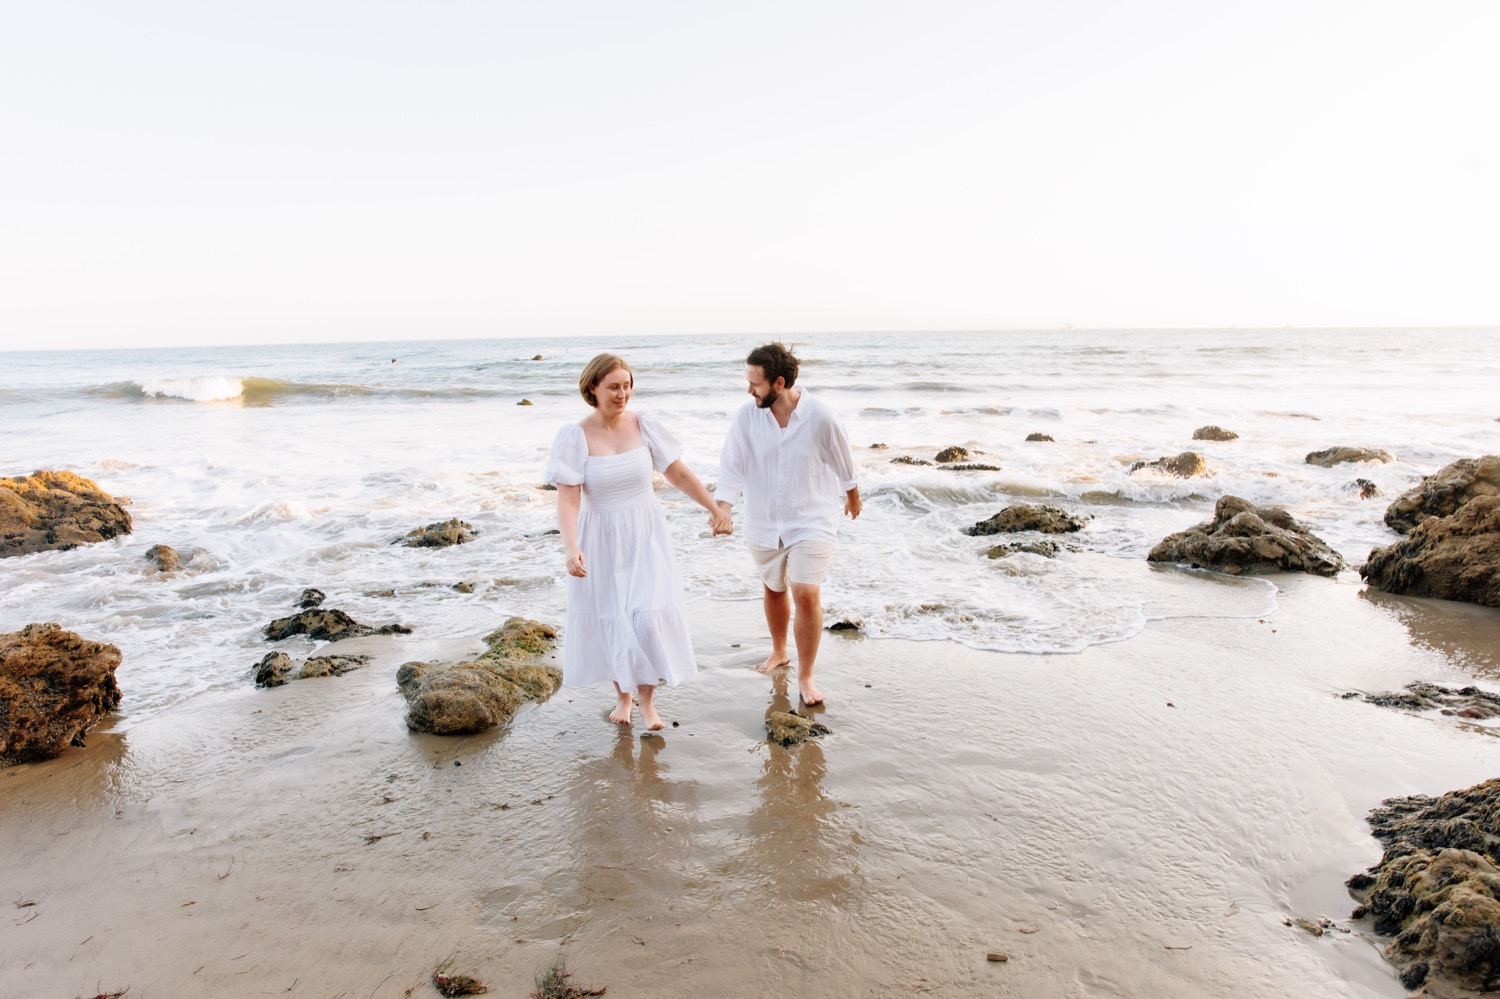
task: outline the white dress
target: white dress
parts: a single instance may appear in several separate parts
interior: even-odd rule
[[[696,671],[680,578],[672,551],[665,516],[654,492],[652,470],[663,471],[681,456],[682,445],[649,414],[636,412],[644,446],[618,455],[590,456],[582,426],[566,424],[556,435],[546,475],[548,483],[582,486],[577,542],[585,558],[587,577],[567,576],[568,598],[563,644],[563,684],[584,685],[615,681],[626,691],[663,680],[673,686],[695,677]]]

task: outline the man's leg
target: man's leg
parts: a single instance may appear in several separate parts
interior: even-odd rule
[[[824,699],[813,682],[813,670],[822,632],[823,620],[819,585],[792,583],[790,589],[795,611],[794,637],[798,653],[798,681],[800,696],[807,706],[822,704]]]
[[[763,585],[763,605],[766,619],[772,642],[772,651],[761,666],[757,667],[757,672],[769,673],[788,663],[787,644],[788,628],[791,616],[792,601],[786,591],[775,591]]]

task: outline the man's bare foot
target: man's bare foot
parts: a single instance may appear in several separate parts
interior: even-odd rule
[[[633,706],[633,695],[628,693],[617,694],[617,708],[608,716],[610,722],[621,725],[630,725]]]
[[[643,702],[641,706],[641,712],[644,719],[647,722],[649,731],[659,731],[665,728],[665,724],[651,704]]]
[[[785,651],[773,651],[760,666],[756,667],[755,671],[762,674],[770,674],[776,670],[789,665],[789,659]]]
[[[811,680],[799,680],[799,690],[802,703],[808,706],[818,706],[823,704],[825,699]]]

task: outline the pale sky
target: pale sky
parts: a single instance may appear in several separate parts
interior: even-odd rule
[[[621,333],[799,333],[838,330],[1500,324],[1500,2],[1077,0],[1058,2],[601,0],[597,2],[273,0],[267,2],[0,0],[0,349]]]

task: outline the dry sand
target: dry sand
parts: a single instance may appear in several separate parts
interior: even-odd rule
[[[537,972],[563,957],[582,986],[607,986],[610,999],[673,996],[1302,996],[1403,997],[1367,926],[1351,923],[1343,879],[1379,859],[1363,816],[1384,796],[1445,792],[1500,774],[1500,744],[1488,729],[1439,715],[1413,715],[1337,697],[1346,690],[1391,691],[1416,678],[1451,684],[1500,677],[1500,614],[1483,609],[1368,595],[1351,582],[1282,576],[1270,611],[1267,586],[1182,574],[1185,586],[1223,588],[1223,617],[1155,622],[1134,639],[1066,657],[979,653],[954,644],[825,637],[820,669],[830,736],[787,750],[765,743],[765,712],[787,707],[785,683],[750,670],[764,654],[758,604],[694,603],[691,607],[702,672],[696,683],[660,692],[665,735],[618,730],[603,720],[614,699],[603,689],[568,690],[520,715],[508,732],[449,739],[407,733],[393,675],[400,661],[477,648],[492,619],[462,636],[362,639],[341,649],[376,653],[376,662],[352,674],[201,698],[188,708],[101,734],[55,761],[0,771],[0,996],[72,997],[129,988],[130,999],[185,996],[427,996],[438,964],[481,978],[497,996],[526,996]],[[1320,938],[1283,921],[1323,917],[1336,924]]]

